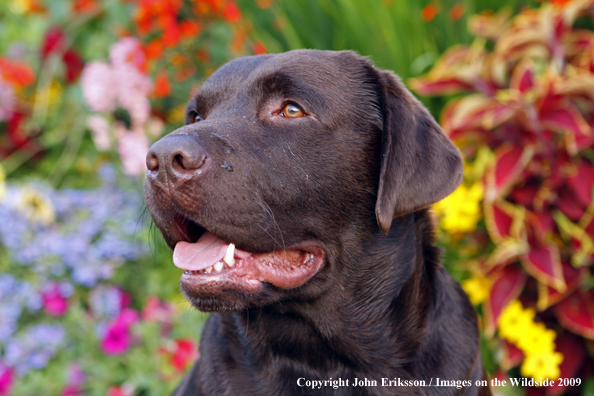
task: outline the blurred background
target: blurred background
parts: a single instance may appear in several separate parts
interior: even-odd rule
[[[180,271],[171,263],[171,253],[147,216],[142,195],[145,154],[152,142],[183,124],[185,104],[193,91],[219,66],[234,57],[304,48],[358,51],[381,68],[394,70],[425,104],[465,155],[466,178],[458,190],[434,207],[445,252],[444,265],[463,286],[480,315],[481,351],[490,377],[554,379],[555,387],[501,387],[494,390],[504,395],[594,395],[594,280],[591,269],[594,259],[594,30],[594,0],[255,0],[7,0],[0,3],[0,395],[108,395],[169,395],[199,353],[197,346],[205,316],[188,307],[178,291]]]

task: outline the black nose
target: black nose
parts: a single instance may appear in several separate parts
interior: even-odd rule
[[[194,139],[188,135],[177,135],[163,138],[152,145],[146,157],[146,164],[149,171],[160,179],[166,175],[174,181],[179,178],[187,178],[201,173],[201,169],[204,165],[206,160],[206,153],[202,146]]]

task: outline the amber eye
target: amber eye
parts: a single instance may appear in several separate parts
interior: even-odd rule
[[[303,117],[304,115],[303,111],[297,106],[293,104],[287,104],[283,109],[281,115],[294,118],[299,117]]]
[[[201,116],[196,112],[195,111],[191,111],[188,115],[189,121],[189,123],[194,123],[198,122],[202,120]]]

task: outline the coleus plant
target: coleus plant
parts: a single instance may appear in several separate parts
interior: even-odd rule
[[[541,319],[558,331],[557,350],[568,356],[561,365],[561,377],[576,377],[586,362],[584,343],[594,339],[594,291],[588,287],[594,256],[594,130],[594,0],[559,0],[545,3],[539,9],[525,9],[511,19],[507,12],[478,14],[470,20],[470,30],[477,38],[471,46],[456,46],[447,51],[427,74],[411,81],[412,89],[424,96],[453,95],[442,112],[441,123],[445,131],[459,145],[471,165],[480,148],[488,147],[493,153],[491,162],[483,176],[484,192],[483,205],[486,228],[493,245],[492,251],[481,262],[480,271],[491,280],[491,292],[483,306],[486,335],[494,335],[498,318],[507,304],[518,298],[525,304],[536,308]],[[560,394],[563,388],[548,388],[546,394]],[[521,356],[512,359],[517,365]]]

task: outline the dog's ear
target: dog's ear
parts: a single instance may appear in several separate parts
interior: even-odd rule
[[[383,117],[382,153],[378,194],[375,210],[379,226],[387,234],[394,218],[424,208],[442,199],[455,190],[462,180],[463,172],[463,164],[460,153],[427,110],[404,86],[398,77],[391,72],[375,69],[380,91],[380,105]]]

